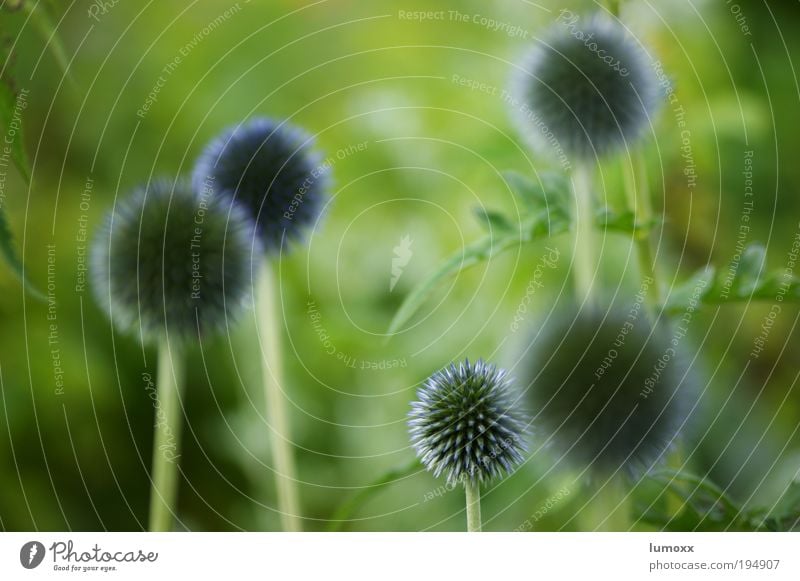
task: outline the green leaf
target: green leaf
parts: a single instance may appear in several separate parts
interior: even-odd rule
[[[390,324],[387,334],[392,335],[408,322],[443,280],[520,244],[542,239],[569,231],[571,223],[570,184],[563,174],[543,172],[539,176],[539,181],[534,181],[516,172],[505,172],[504,177],[512,189],[523,201],[526,211],[519,226],[501,213],[480,208],[477,212],[483,226],[488,230],[489,234],[466,247],[463,252],[459,252],[446,259],[435,272],[415,286],[405,298]],[[631,212],[617,214],[605,208],[597,217],[596,226],[601,229],[614,230],[638,236],[648,232],[655,222],[637,224]]]
[[[442,280],[486,260],[491,256],[498,254],[511,247],[519,244],[521,240],[519,233],[494,236],[489,235],[466,246],[463,252],[459,252],[446,259],[435,272],[416,286],[412,290],[405,298],[390,324],[387,334],[394,335],[412,317]]]
[[[652,219],[646,222],[637,222],[635,212],[628,210],[617,212],[608,207],[598,210],[595,223],[598,228],[609,231],[614,231],[631,235],[638,238],[645,236],[660,222],[656,219]]]
[[[37,288],[28,281],[24,275],[23,264],[18,255],[15,247],[12,234],[7,221],[5,212],[0,207],[0,252],[14,273],[21,281],[26,292],[38,300],[44,301],[45,297]]]
[[[569,228],[569,219],[557,210],[551,214],[543,213],[527,218],[520,228],[512,231],[503,231],[480,239],[467,246],[463,252],[459,252],[446,259],[435,272],[412,289],[406,297],[392,320],[388,332],[390,336],[396,333],[417,311],[443,279],[449,277],[500,254],[509,249],[534,240],[541,239],[567,232]]]
[[[800,278],[785,269],[766,271],[766,251],[762,244],[752,243],[743,250],[738,260],[734,259],[723,269],[717,270],[710,266],[694,275],[691,279],[673,290],[667,300],[665,307],[667,311],[672,314],[683,312],[689,307],[691,299],[702,305],[719,305],[729,303],[760,301],[800,302]]]
[[[565,175],[552,172],[543,172],[539,174],[539,181],[535,181],[517,172],[509,171],[503,173],[506,182],[510,187],[522,200],[529,213],[537,213],[543,211],[552,211],[553,206],[564,207],[569,200],[570,192],[570,185]]]
[[[32,24],[37,30],[40,36],[46,44],[46,48],[50,51],[57,65],[66,79],[72,81],[69,72],[69,60],[63,44],[44,3],[33,3],[29,1],[25,1],[22,5],[25,11],[29,13]]]
[[[754,243],[745,248],[742,254],[734,281],[734,286],[738,290],[740,295],[748,295],[758,288],[759,279],[765,268],[766,262],[766,249],[759,243]]]
[[[359,508],[368,500],[378,493],[386,486],[414,474],[422,469],[421,463],[416,459],[404,467],[396,468],[390,470],[367,486],[359,490],[359,492],[338,507],[331,519],[327,529],[332,532],[342,530],[345,525],[355,512]]]
[[[752,518],[754,525],[770,531],[792,531],[800,529],[800,482],[794,480],[773,508],[769,510],[757,511]]]
[[[478,206],[475,210],[476,215],[481,224],[489,233],[512,232],[518,228],[504,215],[496,211],[486,209]]]
[[[716,275],[716,271],[712,265],[703,269],[698,270],[684,283],[675,287],[670,292],[665,307],[666,311],[671,314],[681,314],[687,310],[690,306],[695,306],[699,307],[704,297],[710,290]]]
[[[541,186],[514,172],[507,172],[506,179],[525,200],[528,211],[518,227],[504,216],[495,212],[483,212],[482,222],[490,229],[490,234],[468,245],[462,252],[458,252],[446,259],[435,272],[415,286],[405,298],[390,324],[388,331],[389,336],[396,334],[402,326],[406,324],[443,280],[518,245],[567,232],[570,228],[570,215],[565,177],[554,174],[542,174],[542,184],[553,189],[546,196]]]
[[[666,493],[676,495],[683,503],[682,509],[678,515],[664,514],[656,508],[651,508],[641,516],[641,520],[666,530],[677,531],[786,531],[797,530],[800,525],[800,483],[796,482],[792,483],[778,503],[770,510],[759,507],[747,508],[734,501],[722,490],[707,478],[684,472],[662,470],[649,475],[649,479],[664,487]]]
[[[741,506],[736,503],[709,479],[684,472],[678,472],[670,470],[662,470],[649,475],[649,478],[663,486],[666,493],[676,495],[683,504],[679,514],[665,514],[653,508],[641,516],[641,520],[657,526],[665,530],[678,531],[711,531],[734,530],[751,530],[751,524]]]
[[[22,107],[17,108],[17,95],[8,82],[4,79],[0,84],[0,127],[2,127],[4,139],[8,136],[8,132],[15,115],[15,110],[20,114]],[[12,161],[19,172],[28,184],[31,178],[31,173],[27,157],[24,150],[24,143],[22,135],[21,128],[18,128],[10,146],[10,156]]]
[[[27,292],[33,297],[39,300],[44,300],[44,295],[24,277],[22,261],[18,255],[2,201],[0,199],[0,252],[14,274],[19,278]],[[9,130],[16,114],[20,114],[22,107],[17,105],[17,96],[7,79],[1,79],[0,84],[0,125],[4,139],[9,135]],[[10,148],[9,155],[12,162],[26,183],[30,183],[31,173],[27,157],[25,153],[21,126],[16,128],[16,133],[10,144],[6,143]]]

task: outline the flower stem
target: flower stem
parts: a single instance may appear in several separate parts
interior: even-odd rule
[[[183,420],[180,400],[184,382],[184,367],[182,363],[180,350],[165,336],[159,344],[158,359],[156,420],[154,430],[150,508],[150,531],[157,532],[171,531],[176,510],[176,502],[178,483],[178,462],[180,455],[180,440]]]
[[[625,190],[629,208],[634,214],[635,224],[642,226],[644,230],[634,235],[642,288],[647,288],[647,302],[652,315],[656,315],[661,299],[657,273],[654,264],[649,225],[652,220],[652,212],[646,174],[646,170],[643,157],[640,153],[634,153],[630,163],[624,163]]]
[[[481,532],[482,526],[480,503],[480,485],[476,482],[468,481],[465,483],[466,503],[467,525],[468,532]]]
[[[592,289],[594,273],[597,265],[593,249],[593,226],[594,220],[592,198],[592,167],[587,163],[577,163],[572,176],[574,203],[574,212],[573,219],[575,235],[573,262],[573,273],[577,303],[593,308],[594,304]]]
[[[265,258],[261,271],[257,300],[257,322],[262,352],[262,371],[266,402],[267,420],[272,431],[271,446],[274,468],[278,509],[281,515],[282,530],[295,532],[301,530],[299,504],[292,447],[290,439],[290,430],[286,399],[282,385],[283,381],[281,343],[281,314],[277,292],[277,282],[269,260]]]

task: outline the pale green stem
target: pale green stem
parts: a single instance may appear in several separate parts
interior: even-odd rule
[[[265,258],[261,271],[257,300],[257,322],[262,352],[262,372],[266,403],[267,420],[272,431],[271,446],[274,468],[278,509],[281,515],[282,530],[294,532],[301,531],[301,526],[296,474],[290,435],[290,428],[283,382],[281,342],[282,332],[280,323],[282,319],[275,275],[268,259]]]
[[[183,415],[180,402],[184,381],[184,368],[181,358],[180,350],[165,337],[159,342],[158,359],[156,413],[154,432],[150,508],[150,530],[154,532],[172,531],[176,509],[176,503],[178,483],[178,466]]]
[[[482,528],[482,524],[480,502],[480,486],[477,482],[467,481],[465,484],[466,502],[467,528],[468,532],[481,532]]]
[[[588,163],[577,163],[573,172],[572,179],[574,203],[573,225],[575,234],[573,264],[573,275],[577,302],[588,307],[594,307],[593,290],[593,278],[597,263],[594,251],[594,238],[593,234],[594,220],[592,197],[592,166]]]
[[[629,208],[634,214],[635,224],[644,226],[644,230],[634,236],[641,281],[643,288],[647,282],[647,301],[651,314],[655,315],[660,304],[661,298],[658,278],[654,262],[649,225],[652,220],[652,212],[645,165],[643,157],[640,153],[634,153],[630,162],[623,162],[624,172],[625,190]]]

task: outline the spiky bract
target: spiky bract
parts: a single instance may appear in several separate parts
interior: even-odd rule
[[[638,309],[625,314],[615,311],[605,312],[593,311],[554,313],[534,341],[529,366],[532,383],[529,388],[530,401],[536,412],[534,420],[541,434],[571,463],[595,473],[615,472],[619,469],[633,475],[646,471],[665,458],[665,454],[677,437],[685,416],[686,405],[691,398],[690,378],[677,344],[673,344],[665,324],[654,327]]]
[[[199,158],[193,173],[193,182],[196,190],[227,194],[246,207],[257,224],[260,237],[266,250],[274,252],[280,249],[285,234],[287,240],[299,238],[305,228],[313,224],[320,214],[324,193],[328,186],[329,165],[312,148],[312,139],[305,132],[284,122],[267,118],[256,118],[248,123],[230,128],[208,145]]]
[[[471,482],[481,483],[511,471],[522,459],[527,422],[505,372],[480,360],[475,365],[467,361],[457,366],[453,364],[431,376],[418,391],[418,401],[413,403],[409,423],[412,443],[423,464],[436,476],[445,475],[448,483]]]
[[[602,155],[629,145],[646,130],[660,99],[661,92],[658,77],[645,52],[620,24],[605,17],[596,16],[582,19],[565,10],[550,30],[531,52],[515,76],[518,118],[526,133],[533,141],[551,147],[560,147],[569,155],[584,159]]]
[[[93,292],[119,329],[126,331],[140,330],[145,341],[155,340],[168,331],[172,337],[186,339],[222,329],[241,309],[250,293],[254,258],[260,251],[253,224],[246,212],[226,197],[195,194],[188,182],[160,180],[138,189],[117,203],[115,210],[109,214],[93,241],[91,252]]]

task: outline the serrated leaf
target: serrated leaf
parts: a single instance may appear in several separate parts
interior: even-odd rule
[[[677,495],[683,503],[682,511],[677,515],[664,514],[654,508],[650,508],[639,518],[643,521],[671,531],[791,531],[800,527],[800,483],[794,481],[771,511],[760,507],[748,508],[735,502],[722,490],[707,478],[688,473],[663,470],[649,475],[650,479],[662,485],[667,493]]]
[[[709,291],[714,282],[716,272],[713,266],[709,266],[695,272],[688,280],[678,286],[673,287],[670,291],[666,302],[665,309],[668,314],[681,314],[687,310],[692,304],[703,302],[705,296]]]
[[[606,207],[599,210],[596,215],[596,226],[605,230],[614,231],[632,235],[636,237],[646,236],[660,221],[653,219],[646,222],[637,222],[635,213],[629,210],[617,212],[610,208]]]
[[[774,507],[769,510],[758,511],[753,517],[753,521],[769,531],[788,531],[797,530],[800,526],[800,482],[793,481],[781,497]]]
[[[0,125],[3,131],[3,135],[7,136],[17,108],[17,96],[8,83],[4,79],[0,84]],[[31,174],[27,157],[24,150],[24,143],[22,135],[21,128],[19,128],[10,143],[4,145],[10,145],[10,158],[22,177],[29,183]]]
[[[698,476],[685,472],[679,472],[668,470],[662,470],[649,475],[649,478],[661,484],[667,493],[675,495],[681,500],[682,508],[678,514],[664,514],[652,509],[641,516],[641,520],[670,531],[702,531],[749,530],[751,525],[743,509],[707,478]]]
[[[539,181],[533,180],[517,172],[507,170],[503,175],[508,185],[520,198],[530,213],[537,213],[543,211],[551,212],[554,206],[563,206],[569,198],[570,185],[565,176],[551,172],[542,172],[539,176]]]
[[[497,254],[514,245],[519,244],[520,240],[519,234],[505,234],[498,236],[487,236],[467,246],[464,250],[453,255],[443,262],[435,272],[419,284],[415,286],[405,298],[390,324],[388,331],[389,336],[394,334],[412,317],[442,280],[486,260],[493,254]]]
[[[479,209],[478,214],[482,223],[490,234],[468,246],[465,250],[447,258],[434,273],[414,287],[404,300],[389,326],[388,335],[395,334],[417,311],[439,284],[445,279],[519,244],[549,237],[570,231],[571,211],[570,184],[564,175],[553,173],[541,173],[538,183],[516,172],[510,171],[503,173],[507,182],[523,201],[527,211],[519,227],[505,216],[497,212]],[[595,226],[602,229],[609,229],[639,235],[649,230],[654,223],[636,223],[631,213],[616,214],[604,209],[595,222]]]
[[[754,243],[747,246],[742,253],[736,273],[733,284],[734,289],[741,295],[748,295],[757,288],[759,279],[765,267],[766,261],[766,249],[759,243]]]
[[[0,204],[0,252],[13,273],[19,278],[27,292],[33,297],[39,300],[44,300],[44,295],[32,284],[25,279],[22,262],[18,255],[11,230],[7,218],[4,207]],[[9,130],[17,108],[17,97],[8,82],[4,78],[0,83],[0,126],[4,136],[9,137]],[[21,176],[28,185],[30,183],[31,173],[25,153],[21,127],[18,127],[10,144],[6,143],[9,148],[9,157]]]
[[[11,268],[12,272],[20,279],[26,292],[38,300],[45,300],[44,295],[33,285],[28,281],[24,275],[23,264],[18,255],[15,247],[12,234],[7,221],[5,211],[0,207],[0,250],[6,262]]]
[[[46,47],[52,55],[54,60],[66,79],[72,81],[69,72],[69,61],[66,51],[59,35],[56,30],[49,13],[44,3],[33,3],[29,1],[25,1],[22,6],[27,13],[29,13],[32,24],[37,30],[42,40],[46,43]]]
[[[685,310],[689,305],[689,299],[698,298],[703,305],[718,305],[730,303],[758,301],[777,301],[779,295],[784,302],[800,302],[800,278],[793,274],[782,269],[766,272],[766,249],[759,243],[752,243],[743,250],[738,261],[732,261],[721,270],[717,270],[710,266],[696,274],[694,277],[671,292],[665,307],[668,312],[673,314]],[[706,283],[699,293],[694,289],[703,279]]]
[[[501,233],[512,232],[518,229],[506,216],[499,212],[486,209],[482,207],[477,207],[474,212],[482,226],[490,233]]]
[[[553,215],[542,213],[528,218],[521,228],[497,233],[493,236],[489,234],[467,246],[463,252],[456,253],[443,262],[435,272],[413,288],[404,300],[394,317],[387,333],[392,336],[413,316],[441,281],[518,245],[564,233],[569,231],[569,218],[557,212]]]

